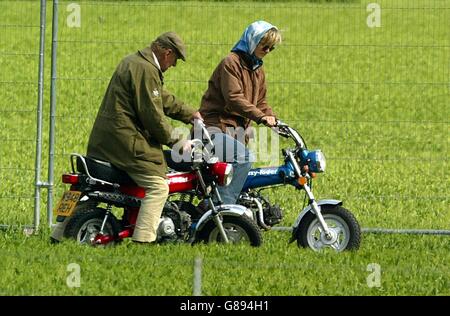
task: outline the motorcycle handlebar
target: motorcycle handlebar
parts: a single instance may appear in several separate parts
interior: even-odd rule
[[[214,146],[213,142],[212,141],[209,133],[206,127],[206,126],[203,121],[198,119],[194,119],[194,130],[196,127],[200,127],[202,130],[202,136],[203,134],[206,138],[209,144],[209,145]]]
[[[289,138],[289,132],[288,134],[285,130],[285,128],[289,126],[288,125],[280,120],[278,118],[276,121],[276,125],[271,129],[274,131],[279,135],[285,138]]]
[[[191,154],[193,161],[199,162],[203,159],[209,160],[211,154],[208,149],[208,146],[205,146],[204,139],[206,138],[207,142],[212,149],[214,146],[209,133],[203,121],[199,119],[194,119],[193,125],[195,129],[201,128],[202,132],[200,138],[195,138],[191,140],[192,149]]]
[[[275,127],[287,127],[288,125],[282,121],[278,119],[277,118]]]

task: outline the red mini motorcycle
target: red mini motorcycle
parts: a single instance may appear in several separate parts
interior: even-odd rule
[[[209,210],[200,214],[198,209],[180,209],[176,203],[167,201],[161,215],[157,233],[157,242],[203,242],[248,243],[253,246],[260,246],[262,242],[260,229],[252,219],[252,212],[242,205],[223,205],[217,187],[227,185],[231,182],[233,171],[232,165],[218,161],[217,157],[211,156],[201,140],[194,140],[191,162],[172,164],[173,172],[168,174],[169,194],[188,192],[193,193],[200,200],[208,200]],[[56,209],[57,222],[64,222],[64,238],[75,238],[78,242],[94,245],[103,245],[120,241],[132,236],[139,210],[141,200],[145,195],[145,190],[137,185],[126,173],[107,162],[76,154],[70,156],[72,171],[62,175],[62,182],[71,185],[70,190],[65,192]],[[116,216],[113,207],[120,209],[121,216]]]

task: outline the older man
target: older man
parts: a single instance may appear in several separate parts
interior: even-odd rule
[[[171,67],[175,67],[179,58],[185,61],[185,45],[178,35],[172,31],[162,34],[147,47],[135,53],[124,58],[117,67],[110,82],[98,113],[90,136],[87,151],[87,155],[94,158],[111,162],[115,166],[127,172],[132,179],[140,186],[146,189],[146,195],[142,201],[132,239],[136,242],[149,243],[155,241],[159,219],[169,191],[165,176],[167,167],[162,150],[162,145],[172,146],[181,139],[172,136],[172,128],[166,116],[188,123],[196,119],[202,119],[201,114],[179,100],[163,87],[163,73]],[[54,231],[52,238],[59,240],[64,229],[60,227]],[[188,151],[191,145],[189,140],[184,142],[183,149]]]

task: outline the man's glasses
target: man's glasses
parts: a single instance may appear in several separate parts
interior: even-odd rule
[[[268,51],[270,52],[274,50],[275,48],[275,46],[271,46],[267,45],[262,47],[263,51]]]

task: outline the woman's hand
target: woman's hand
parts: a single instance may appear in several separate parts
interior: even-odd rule
[[[273,116],[265,116],[261,118],[261,123],[263,123],[265,125],[269,127],[274,127],[276,124],[276,118]]]

